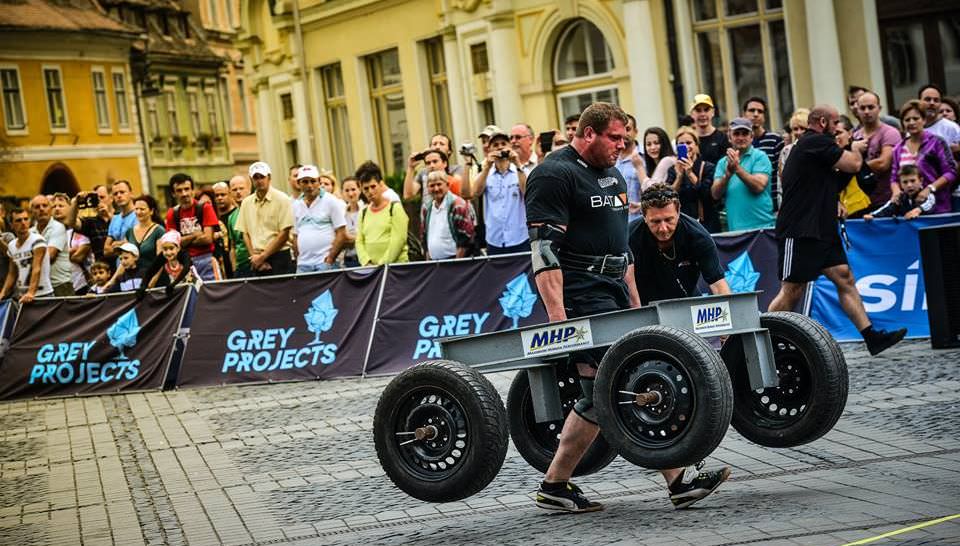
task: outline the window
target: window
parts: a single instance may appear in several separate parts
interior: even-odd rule
[[[471,57],[473,74],[483,74],[489,72],[489,63],[487,53],[486,42],[481,42],[470,46]]]
[[[199,107],[199,102],[197,94],[195,91],[189,91],[187,94],[190,125],[193,136],[195,137],[201,134],[201,123]]]
[[[169,132],[171,136],[180,136],[178,121],[175,90],[169,90],[164,93],[165,99],[165,104],[167,115]]]
[[[324,99],[328,136],[334,172],[340,174],[350,172],[354,165],[342,74],[341,65],[338,63],[320,68]]]
[[[51,129],[66,129],[67,125],[67,119],[62,82],[61,72],[59,68],[44,68],[43,73],[46,91],[46,99]]]
[[[250,130],[250,119],[244,79],[238,77],[237,82],[238,99],[240,103],[242,117],[243,127],[244,130]]]
[[[444,55],[443,43],[441,38],[434,38],[425,42],[426,55],[429,75],[435,132],[443,133],[452,136],[452,128],[447,77]]]
[[[290,120],[294,118],[294,110],[293,106],[292,97],[289,93],[280,95],[281,108],[282,112],[282,119],[286,120]]]
[[[792,82],[790,78],[785,28],[781,1],[771,0],[692,0],[693,26],[697,59],[699,67],[699,81],[695,91],[711,94],[718,112],[728,119],[739,115],[742,103],[751,96],[764,97],[768,103],[767,122],[775,128],[794,110]]]
[[[397,49],[391,50],[368,56],[366,60],[375,131],[378,144],[379,158],[385,171],[389,173],[403,173],[410,147],[404,101],[401,83],[401,74]]]
[[[213,89],[212,89],[205,93],[206,108],[209,127],[209,134],[215,136],[220,135],[217,111],[216,96]]]
[[[26,120],[20,81],[19,72],[17,68],[5,68],[0,70],[0,85],[2,83],[3,105],[5,124],[7,130],[22,130],[26,129]]]
[[[619,103],[618,91],[612,77],[614,66],[613,55],[600,30],[587,20],[581,19],[572,23],[560,36],[554,68],[554,80],[557,97],[560,122],[568,116],[578,114],[589,104],[598,101]]]
[[[111,129],[109,113],[109,106],[107,98],[107,93],[105,81],[105,76],[103,70],[94,70],[92,75],[95,109],[98,129]]]
[[[120,128],[129,128],[129,114],[125,75],[123,72],[114,72],[112,76],[116,107],[118,124]]]
[[[157,103],[154,97],[146,98],[147,116],[147,122],[149,134],[152,138],[157,138],[160,134],[160,128],[159,119],[157,111]]]
[[[480,116],[483,125],[495,125],[495,113],[493,99],[485,99],[477,103]]]
[[[221,94],[222,105],[223,104],[226,116],[226,125],[229,131],[233,129],[234,122],[234,118],[232,110],[231,98],[229,92],[229,79],[225,76],[221,76],[219,89]]]
[[[901,5],[888,2],[878,3],[881,49],[884,53],[884,67],[887,107],[895,113],[904,102],[917,97],[917,91],[922,85],[932,82],[938,84],[947,96],[960,95],[960,11],[954,10],[945,3],[940,13],[921,14],[911,11],[911,3]]]

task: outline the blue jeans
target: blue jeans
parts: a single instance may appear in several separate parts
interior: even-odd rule
[[[219,264],[215,259],[212,253],[191,257],[192,262],[198,273],[203,281],[213,281],[222,279],[219,269]]]
[[[339,265],[335,263],[333,264],[328,264],[325,262],[321,262],[317,264],[304,264],[298,262],[296,273],[298,274],[319,272],[328,271],[336,269],[339,269]]]

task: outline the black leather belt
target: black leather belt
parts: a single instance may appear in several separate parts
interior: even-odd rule
[[[560,252],[559,257],[562,269],[567,269],[588,272],[618,278],[623,277],[629,264],[628,256],[626,254],[595,256],[597,255],[586,255],[568,252]]]

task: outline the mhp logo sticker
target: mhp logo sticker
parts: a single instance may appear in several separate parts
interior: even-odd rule
[[[560,325],[547,326],[530,330],[522,331],[521,335],[525,356],[534,356],[565,352],[593,346],[592,334],[589,320],[581,320],[564,323]]]
[[[732,321],[728,302],[723,301],[719,302],[693,306],[691,308],[691,315],[693,322],[693,329],[696,334],[703,334],[728,329],[732,327]]]

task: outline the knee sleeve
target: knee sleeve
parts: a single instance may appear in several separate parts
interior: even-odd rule
[[[581,377],[580,382],[583,393],[583,397],[576,402],[573,409],[580,417],[595,425],[599,424],[597,423],[596,411],[593,404],[594,379]]]

